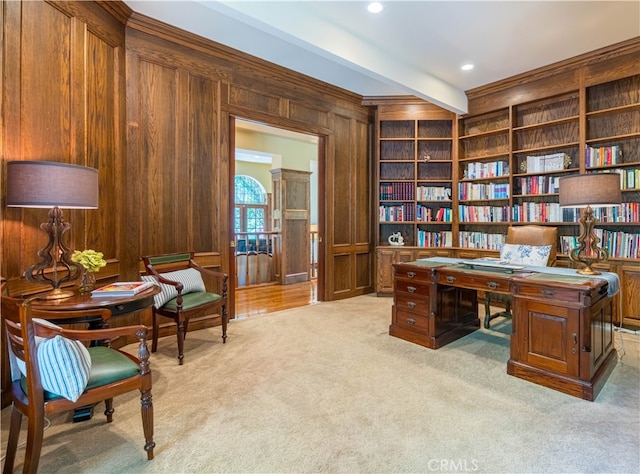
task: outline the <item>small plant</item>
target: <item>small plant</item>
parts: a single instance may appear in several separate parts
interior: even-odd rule
[[[82,251],[76,250],[72,255],[71,260],[79,264],[88,272],[98,272],[102,267],[106,266],[106,262],[103,257],[103,252],[98,252],[92,249],[88,249]]]

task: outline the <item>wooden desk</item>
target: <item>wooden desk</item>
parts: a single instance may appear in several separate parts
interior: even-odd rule
[[[590,401],[594,400],[616,364],[616,356],[613,344],[613,298],[607,295],[608,283],[603,279],[574,277],[531,272],[504,273],[483,269],[471,269],[461,265],[428,260],[394,264],[394,302],[389,334],[434,349],[438,348],[479,328],[477,291],[489,291],[513,295],[512,332],[510,342],[510,358],[507,363],[508,374]]]
[[[153,304],[153,297],[161,291],[157,285],[147,290],[132,296],[121,297],[97,298],[92,297],[90,293],[81,294],[77,292],[70,298],[58,300],[42,300],[34,299],[32,303],[34,308],[65,310],[78,310],[104,308],[110,309],[113,317],[122,316],[135,312],[149,309]],[[2,344],[2,351],[1,385],[2,393],[2,409],[11,403],[10,396],[11,377],[6,344]],[[88,323],[90,327],[102,326],[101,318],[97,317],[83,320],[76,318],[71,318],[67,321],[57,321],[64,324]],[[4,342],[4,327],[2,327],[2,336]]]

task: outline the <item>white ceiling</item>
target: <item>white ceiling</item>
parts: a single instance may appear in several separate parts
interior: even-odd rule
[[[134,11],[364,96],[414,95],[458,113],[466,113],[467,105],[465,91],[628,39],[640,36],[640,0],[610,1],[489,1],[383,0],[384,11],[376,15],[368,13],[365,0],[335,1],[296,1],[124,0]],[[476,64],[472,71],[462,71],[459,67],[468,62]]]

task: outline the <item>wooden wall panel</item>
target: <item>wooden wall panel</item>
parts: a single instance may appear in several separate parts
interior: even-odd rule
[[[3,173],[5,160],[43,160],[85,165],[97,168],[99,172],[100,198],[98,211],[64,210],[64,217],[71,225],[71,231],[66,234],[69,246],[77,249],[94,248],[103,252],[110,263],[102,274],[117,275],[119,239],[119,200],[113,197],[122,193],[119,176],[120,160],[124,153],[124,83],[122,73],[124,66],[124,26],[95,4],[82,2],[3,2],[3,43],[4,73],[2,87],[3,143],[2,141]],[[27,267],[38,260],[37,251],[46,244],[46,236],[38,226],[47,219],[47,210],[8,209],[3,213],[2,248],[2,276],[19,277]]]
[[[189,75],[189,144],[190,182],[195,183],[191,187],[190,206],[209,210],[208,214],[190,213],[189,234],[191,238],[190,248],[197,252],[205,252],[220,248],[221,244],[217,234],[212,231],[214,223],[219,222],[223,219],[225,205],[228,200],[222,198],[221,189],[218,179],[225,179],[224,172],[219,162],[219,155],[215,152],[218,136],[216,126],[219,104],[218,82],[201,76]]]
[[[366,124],[371,121],[371,113],[358,96],[134,13],[122,2],[3,2],[3,53],[5,68],[2,90],[3,102],[3,159],[48,159],[94,166],[99,169],[100,201],[99,210],[64,212],[72,227],[72,247],[102,250],[110,265],[101,275],[106,278],[137,279],[140,255],[188,249],[213,258],[223,271],[229,268],[230,219],[229,215],[230,119],[235,116],[320,136],[326,200],[323,204],[325,229],[323,253],[327,270],[319,287],[325,289],[324,299],[353,296],[361,292],[355,256],[367,235],[368,204],[355,196],[367,188],[368,161]],[[36,210],[3,209],[2,276],[16,277],[32,262],[44,239],[38,228],[47,214]],[[339,284],[334,288],[332,260],[334,235],[342,247],[338,264]]]
[[[135,172],[139,178],[140,190],[138,203],[140,228],[139,238],[141,255],[155,254],[186,250],[178,247],[176,228],[178,222],[177,211],[186,209],[187,201],[185,194],[189,188],[188,181],[179,186],[177,181],[178,169],[184,168],[186,157],[179,152],[176,129],[178,120],[177,107],[178,72],[176,68],[142,60],[136,65],[139,72],[139,88],[137,98],[140,104],[139,116],[135,118],[139,125],[139,140],[140,145],[138,161],[139,167]],[[183,226],[184,236],[188,232]]]
[[[330,173],[334,176],[331,199],[332,217],[333,225],[329,227],[332,234],[332,243],[334,247],[352,244],[352,235],[351,231],[352,221],[352,202],[353,198],[352,175],[353,160],[351,160],[350,119],[340,116],[334,116],[334,138],[335,144],[333,161]]]

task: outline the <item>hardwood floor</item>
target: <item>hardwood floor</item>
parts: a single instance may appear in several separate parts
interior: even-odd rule
[[[312,280],[308,282],[304,282],[288,285],[274,285],[258,286],[236,289],[235,305],[236,311],[236,319],[262,315],[285,309],[288,309],[313,304],[317,302],[317,291],[316,280]]]

